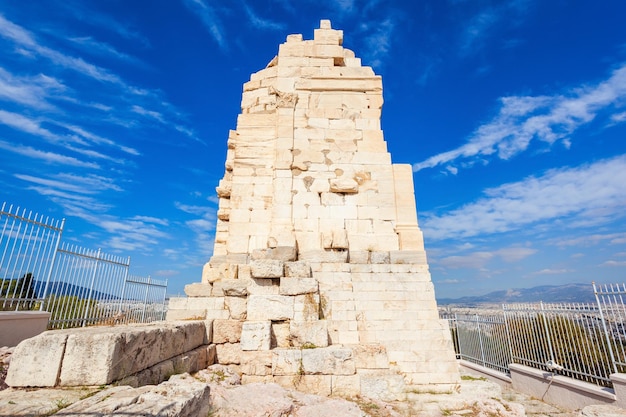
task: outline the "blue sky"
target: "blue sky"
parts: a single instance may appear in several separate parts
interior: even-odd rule
[[[578,282],[623,282],[626,271],[626,30],[626,3],[619,1],[525,1],[437,0],[424,1],[340,0],[119,0],[97,1],[45,0],[25,2],[0,1],[0,200],[57,218],[67,218],[63,240],[131,258],[131,273],[170,280],[170,294],[181,293],[185,284],[200,281],[202,265],[210,258],[217,210],[215,188],[223,174],[228,130],[236,127],[243,83],[270,61],[288,34],[300,33],[310,40],[321,19],[331,19],[334,28],[344,30],[344,44],[383,77],[384,99],[382,125],[394,163],[413,163],[417,204],[437,297],[475,296],[492,290]]]

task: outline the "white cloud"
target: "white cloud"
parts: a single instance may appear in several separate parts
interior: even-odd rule
[[[49,178],[36,177],[32,175],[20,174],[15,174],[15,177],[27,182],[70,193],[89,195],[97,194],[106,190],[123,191],[120,187],[114,183],[113,179],[95,175],[78,175],[65,173],[61,173]]]
[[[603,263],[599,265],[601,266],[612,267],[625,267],[626,265],[626,261],[622,261],[609,260]]]
[[[101,167],[97,164],[92,162],[86,162],[76,158],[52,152],[35,149],[29,146],[22,146],[10,144],[0,140],[0,149],[4,149],[11,152],[34,159],[38,159],[48,163],[64,165],[87,168],[99,169]]]
[[[34,76],[15,76],[4,69],[0,67],[0,98],[31,107],[41,109],[54,109],[54,106],[50,104],[47,100],[51,95],[64,91],[66,88],[61,82],[51,77],[41,74]]]
[[[260,29],[269,30],[282,30],[285,28],[285,24],[274,22],[268,19],[264,19],[257,15],[253,9],[249,5],[244,3],[244,9],[249,20],[253,27]]]
[[[221,49],[225,50],[229,47],[226,42],[224,31],[222,24],[213,7],[203,0],[183,0],[184,5],[192,12],[200,18],[203,24],[217,43]]]
[[[14,129],[37,136],[55,141],[56,141],[60,138],[48,130],[40,126],[40,122],[26,117],[16,113],[0,110],[0,123],[4,124]]]
[[[613,72],[608,79],[593,86],[582,86],[572,89],[568,94],[548,96],[514,96],[501,98],[501,107],[499,113],[493,120],[479,127],[469,139],[467,143],[456,149],[438,154],[413,165],[414,172],[460,160],[471,165],[477,157],[483,158],[496,156],[502,159],[508,159],[527,149],[531,141],[535,139],[550,144],[560,140],[567,146],[570,140],[570,135],[581,126],[593,120],[600,112],[623,104],[626,97],[626,64]]]
[[[623,208],[626,201],[626,155],[574,168],[568,168],[551,170],[540,177],[530,177],[521,181],[485,190],[484,197],[441,215],[433,213],[422,213],[421,220],[427,238],[435,240],[451,238],[457,239],[485,234],[500,233],[523,228],[533,224],[567,219],[571,226],[572,221],[584,219],[588,226],[594,223],[598,224],[613,219],[624,216]],[[596,210],[601,210],[604,215],[598,217],[593,215]]]
[[[575,272],[573,270],[569,269],[553,269],[548,268],[540,270],[534,273],[536,275],[555,275],[569,273]]]

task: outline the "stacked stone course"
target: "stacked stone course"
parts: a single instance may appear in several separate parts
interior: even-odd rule
[[[352,51],[342,47],[343,31],[332,29],[329,21],[323,20],[311,40],[303,40],[301,35],[289,35],[268,67],[254,74],[244,86],[237,128],[229,134],[224,176],[217,188],[219,205],[213,256],[203,269],[202,282],[186,286],[187,298],[170,299],[168,319],[200,318],[213,321],[213,337],[219,363],[232,365],[241,373],[243,382],[270,381],[316,393],[372,396],[388,399],[402,398],[407,389],[415,386],[446,390],[458,381],[458,373],[447,324],[439,319],[416,210],[411,165],[392,164],[380,124],[382,104],[382,79],[369,67],[364,67]]]

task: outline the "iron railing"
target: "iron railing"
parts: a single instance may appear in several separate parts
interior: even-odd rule
[[[165,319],[167,282],[129,275],[130,259],[103,253],[100,249],[91,250],[60,242],[64,221],[57,221],[11,206],[7,207],[5,202],[0,212],[0,310],[37,310],[48,311],[52,314],[48,324],[49,329],[85,326],[99,324],[114,324],[134,322],[146,322]]]
[[[606,387],[613,386],[609,375],[619,372],[626,373],[626,309],[622,299],[626,294],[626,286],[622,285],[592,286],[598,301],[596,305],[575,303],[563,304],[548,304],[544,303],[503,305],[501,310],[493,309],[476,309],[476,314],[467,314],[467,309],[461,314],[449,312],[441,314],[449,321],[457,357],[506,374],[510,373],[508,367],[510,363],[517,363]]]

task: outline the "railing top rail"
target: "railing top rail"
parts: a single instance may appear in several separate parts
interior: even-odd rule
[[[6,201],[0,210],[0,216],[4,215],[4,216],[29,223],[59,232],[62,232],[65,219],[60,221],[53,218],[46,217],[44,221],[44,215],[40,215],[31,211],[30,211],[26,217],[26,209],[22,209],[22,214],[19,214],[20,208],[18,205],[14,210],[12,205],[6,210]]]

